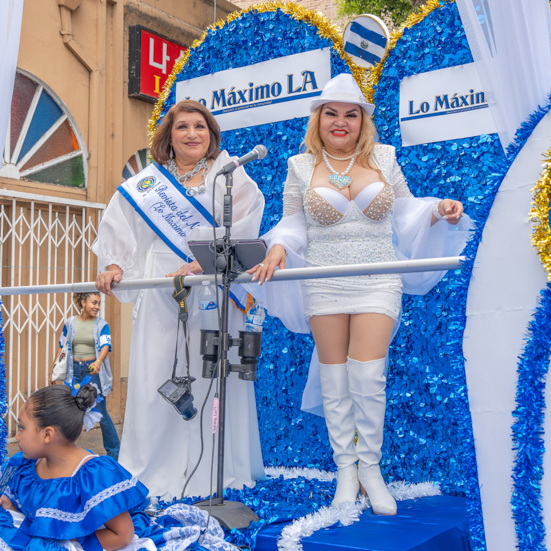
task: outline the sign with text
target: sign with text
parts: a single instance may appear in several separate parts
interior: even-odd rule
[[[399,116],[402,139],[402,146],[410,146],[494,133],[496,130],[485,93],[482,88],[477,70],[474,63],[419,74],[404,78],[400,84]]]
[[[320,94],[324,86],[331,77],[330,47],[282,57],[236,69],[232,69],[176,83],[176,102],[186,99],[191,99],[201,102],[212,112],[223,131],[309,116],[309,101]]]
[[[141,26],[132,26],[129,30],[130,41],[129,48],[129,96],[136,97],[153,102],[157,100],[165,82],[172,70],[174,63],[186,49],[183,45],[170,40]]]

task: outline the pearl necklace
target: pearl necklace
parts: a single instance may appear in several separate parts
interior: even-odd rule
[[[343,157],[341,158],[333,156],[326,151],[324,147],[323,150],[327,156],[328,157],[335,160],[340,161],[350,160],[356,153],[356,152],[347,157]]]
[[[167,163],[167,169],[176,179],[181,186],[186,190],[186,195],[191,196],[198,194],[204,193],[206,189],[205,179],[210,169],[207,159],[203,157],[192,170],[182,175],[181,175],[174,159],[170,157]],[[187,186],[187,182],[199,173],[202,170],[202,182],[196,187]]]
[[[351,169],[354,164],[356,156],[356,152],[350,157],[339,159],[332,157],[336,160],[346,160],[351,159],[349,165],[344,171],[340,173],[335,170],[329,162],[328,155],[324,147],[322,153],[325,164],[328,169],[332,174],[328,178],[329,183],[335,186],[340,190],[344,189],[350,186],[353,180],[347,175]]]

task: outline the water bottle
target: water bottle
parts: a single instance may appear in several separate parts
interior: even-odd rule
[[[155,517],[157,514],[159,507],[158,497],[151,497],[147,506],[144,510],[144,513],[151,517]]]
[[[217,299],[215,290],[208,281],[203,281],[198,300],[201,320],[201,329],[214,330],[218,330],[218,320]]]
[[[248,311],[246,316],[245,331],[252,332],[262,332],[266,313],[261,301],[255,301]]]

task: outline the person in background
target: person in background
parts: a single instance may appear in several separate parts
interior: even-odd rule
[[[80,383],[85,377],[91,375],[93,383],[97,385],[100,395],[104,398],[109,395],[112,389],[112,375],[108,355],[111,350],[111,340],[109,327],[106,321],[97,315],[100,311],[101,299],[99,293],[74,293],[73,298],[74,303],[81,313],[66,320],[60,340],[58,356],[67,342],[68,366],[66,382]],[[96,406],[102,415],[100,423],[104,447],[107,455],[118,461],[120,441],[114,424],[107,410],[105,398]]]

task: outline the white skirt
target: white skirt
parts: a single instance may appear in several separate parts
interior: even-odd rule
[[[339,278],[338,282],[334,280],[307,280],[302,282],[302,292],[305,313],[308,319],[312,316],[339,314],[379,313],[389,316],[397,324],[400,320],[402,297],[402,283],[400,278],[377,277],[372,279],[356,278]]]

